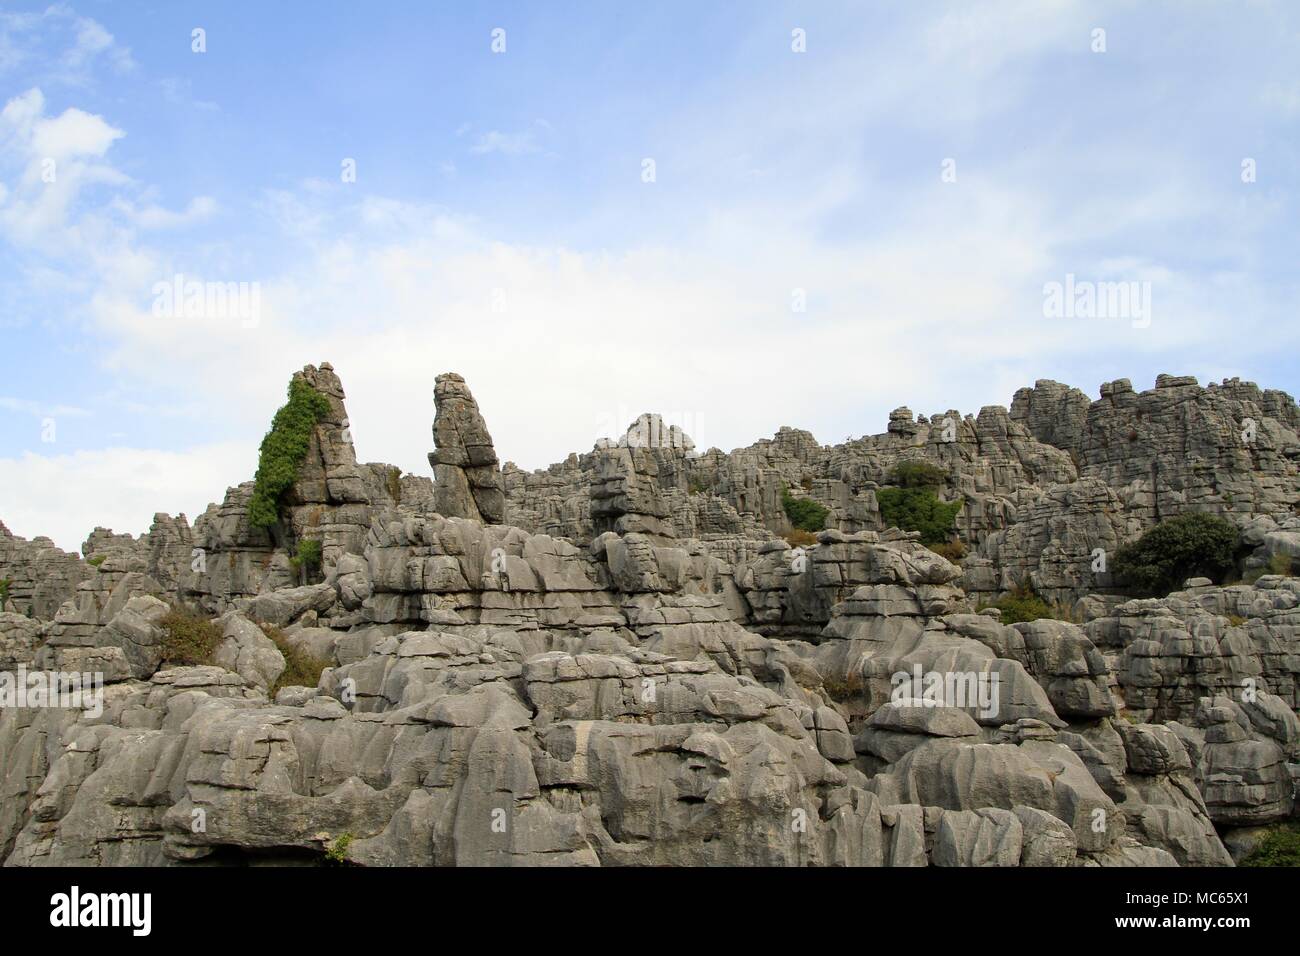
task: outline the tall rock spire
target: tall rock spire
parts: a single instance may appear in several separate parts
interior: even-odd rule
[[[490,436],[476,402],[462,377],[454,372],[436,376],[434,399],[436,410],[433,433],[436,450],[427,456],[435,474],[435,509],[444,516],[467,518],[487,524],[502,524],[505,520],[505,502],[499,461]]]
[[[299,467],[292,497],[295,504],[317,504],[369,503],[370,499],[349,432],[344,390],[341,381],[330,363],[324,361],[319,367],[307,365],[293,377],[302,379],[328,400],[330,409],[314,428],[309,452]]]

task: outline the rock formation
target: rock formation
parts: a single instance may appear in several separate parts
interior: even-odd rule
[[[78,556],[0,531],[0,578],[11,582],[0,618],[0,677],[33,670],[102,677],[101,713],[74,706],[0,707],[0,858],[7,866],[299,862],[335,851],[362,865],[518,865],[1227,866],[1247,852],[1267,827],[1295,817],[1300,760],[1300,578],[1268,572],[1231,585],[1195,578],[1165,598],[1131,599],[1091,563],[1165,516],[1200,509],[1230,516],[1251,550],[1242,570],[1272,569],[1275,555],[1300,555],[1300,414],[1290,397],[1233,380],[1210,388],[1164,375],[1150,393],[1112,382],[1097,401],[1050,381],[1017,392],[1011,407],[920,415],[897,408],[883,433],[827,447],[792,427],[742,450],[696,452],[689,437],[644,414],[622,436],[535,473],[500,465],[481,412],[460,375],[437,376],[433,481],[354,459],[341,383],[327,363],[297,373],[330,402],[282,508],[283,541],[248,524],[249,481],[194,521],[161,514],[140,538],[95,528]],[[941,465],[967,554],[952,560],[922,545],[918,533],[884,527],[876,494],[904,460]],[[1024,582],[1073,609],[1075,619],[1006,624],[980,601]],[[211,619],[214,648],[200,664],[172,660],[170,612],[182,604]],[[792,546],[783,491],[829,508],[826,528]],[[290,559],[300,540],[322,543],[321,573],[307,582]],[[295,652],[324,659],[314,684],[285,683]]]
[[[505,504],[498,458],[478,406],[462,377],[454,373],[446,373],[436,377],[435,396],[436,412],[433,431],[436,450],[427,456],[435,474],[435,508],[446,516],[467,518],[489,524],[502,524],[505,519]]]

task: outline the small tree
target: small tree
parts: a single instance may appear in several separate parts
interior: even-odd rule
[[[304,539],[298,542],[296,553],[290,560],[290,564],[300,575],[305,583],[310,583],[319,576],[322,565],[322,548],[320,540]]]
[[[882,520],[885,526],[921,532],[921,542],[930,546],[948,540],[954,529],[955,518],[962,506],[962,500],[946,503],[939,500],[932,489],[921,487],[884,487],[875,492]]]
[[[1238,530],[1224,518],[1209,513],[1195,512],[1164,520],[1146,532],[1136,541],[1121,546],[1116,552],[1112,566],[1119,580],[1137,592],[1153,596],[1164,596],[1180,587],[1187,578],[1205,576],[1220,582],[1234,566],[1240,539]]]

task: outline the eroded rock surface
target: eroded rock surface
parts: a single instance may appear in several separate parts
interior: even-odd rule
[[[1095,548],[1110,550],[1167,514],[1211,509],[1238,519],[1257,568],[1300,543],[1297,412],[1290,397],[1235,381],[1208,387],[1166,376],[1149,393],[1111,382],[1098,401],[1050,381],[1018,392],[1010,408],[922,415],[896,409],[885,433],[827,447],[795,428],[743,450],[696,452],[690,438],[647,413],[623,437],[534,474],[502,466],[467,384],[453,373],[436,379],[434,482],[354,459],[341,382],[327,363],[297,373],[330,401],[273,534],[248,526],[246,482],[194,522],[161,514],[140,538],[96,528],[78,556],[0,531],[0,576],[11,579],[9,604],[0,611],[0,679],[38,670],[95,673],[104,681],[98,706],[0,706],[0,858],[8,865],[182,865],[219,862],[314,862],[333,849],[359,865],[768,865],[999,866],[1232,865],[1267,826],[1295,817],[1300,762],[1300,582],[1277,573],[1227,587],[1196,579],[1164,599],[1128,600],[1091,568]],[[958,524],[969,553],[953,561],[921,545],[917,534],[883,527],[875,494],[902,460],[931,460],[950,474],[943,493],[964,498]],[[979,602],[1021,581],[1078,608],[1080,624],[1052,619],[1006,626]],[[208,664],[169,661],[167,614],[182,603],[212,618],[220,638]],[[827,527],[795,548],[780,500],[791,489],[828,507]],[[299,540],[321,541],[323,564],[314,580],[289,559]],[[311,687],[285,681],[297,652],[326,663]],[[1241,418],[1253,417],[1264,444],[1238,449]]]

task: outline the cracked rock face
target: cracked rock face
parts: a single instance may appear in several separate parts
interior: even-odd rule
[[[1244,538],[1262,554],[1286,550],[1293,529],[1278,503],[1300,491],[1289,437],[1300,423],[1290,398],[1237,382],[1209,388],[1167,377],[1150,394],[1109,386],[1099,402],[1049,381],[1018,392],[1010,411],[893,413],[886,433],[827,447],[793,428],[745,450],[700,453],[648,414],[622,440],[529,476],[499,462],[478,407],[459,375],[437,377],[433,482],[354,460],[340,381],[327,364],[298,373],[331,401],[285,507],[291,533],[323,541],[322,579],[302,582],[284,546],[247,526],[248,482],[194,522],[161,514],[140,538],[96,528],[79,557],[0,531],[0,575],[16,582],[0,619],[0,694],[21,671],[96,672],[105,680],[98,707],[0,706],[0,860],[10,866],[319,863],[331,849],[362,865],[511,865],[1230,866],[1271,825],[1294,818],[1300,763],[1300,579],[1276,575],[1225,587],[1198,578],[1164,599],[1126,600],[1087,569],[1092,550],[1129,539],[1154,516],[1231,495],[1252,509]],[[874,492],[900,459],[942,462],[966,502],[960,525],[974,547],[955,562],[923,546],[915,533],[881,527]],[[1046,619],[1007,626],[978,603],[1025,575],[1047,594],[1084,597],[1081,624]],[[168,660],[164,617],[178,603],[211,615],[220,639],[208,664],[180,666]],[[830,507],[828,526],[798,548],[781,539],[783,486]],[[1227,421],[1255,413],[1270,441],[1247,461],[1225,447]],[[284,681],[296,650],[327,664],[310,687]],[[1215,485],[1204,484],[1198,461],[1214,462]],[[1105,450],[1122,437],[1128,456]]]

